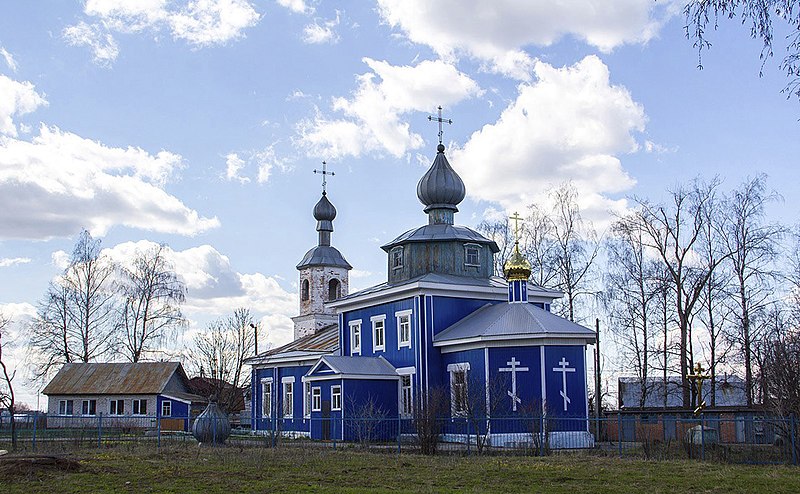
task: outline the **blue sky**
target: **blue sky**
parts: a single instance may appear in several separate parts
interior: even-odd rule
[[[586,216],[600,228],[635,195],[660,200],[668,188],[695,178],[719,175],[726,190],[762,171],[785,200],[769,213],[776,219],[796,224],[800,203],[797,197],[798,104],[779,93],[787,81],[772,58],[759,78],[761,47],[736,20],[720,25],[698,71],[696,51],[684,34],[680,3],[646,0],[587,0],[583,2],[414,0],[354,2],[211,0],[181,1],[63,0],[41,3],[0,1],[0,280],[0,309],[15,318],[13,357],[25,374],[24,325],[83,227],[101,239],[110,256],[123,260],[148,242],[167,242],[174,265],[190,290],[185,310],[193,325],[175,345],[189,346],[192,334],[208,320],[245,305],[264,321],[271,344],[287,342],[297,305],[297,261],[317,241],[311,210],[320,193],[320,178],[311,172],[325,159],[336,174],[329,182],[330,197],[338,210],[333,241],[353,266],[351,289],[363,288],[385,280],[385,258],[378,246],[426,220],[414,188],[435,154],[437,128],[426,119],[441,104],[454,123],[444,129],[449,159],[467,183],[467,195],[456,222],[468,225],[545,200],[553,186],[570,179],[577,185]],[[22,380],[24,402],[35,403],[35,387]]]

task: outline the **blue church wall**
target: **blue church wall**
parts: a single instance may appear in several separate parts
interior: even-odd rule
[[[253,373],[251,408],[253,418],[251,424],[253,430],[277,430],[293,432],[308,432],[309,428],[308,420],[304,415],[304,385],[301,378],[310,370],[310,364],[300,366],[294,366],[262,368],[256,369]],[[263,399],[261,381],[265,378],[272,378],[272,417],[264,417],[262,406]],[[285,378],[294,378],[292,394],[292,417],[285,417],[283,411],[284,389],[283,382]]]
[[[361,356],[382,356],[396,367],[405,367],[415,365],[415,349],[417,348],[418,326],[417,318],[415,312],[415,298],[406,298],[400,300],[361,309],[346,312],[343,316],[341,332],[343,337],[341,346],[343,355],[353,355],[350,328],[350,322],[361,319]],[[398,328],[396,312],[411,310],[411,346],[398,348]],[[373,351],[374,334],[371,317],[385,315],[384,327],[385,341],[385,350]]]
[[[542,412],[541,357],[541,346],[526,346],[524,347],[507,347],[489,348],[490,398],[497,401],[491,407],[494,416],[511,418],[539,416]],[[514,400],[508,393],[515,394],[518,401]],[[514,386],[514,374],[516,378],[516,386]]]
[[[332,380],[312,381],[311,384],[312,388],[320,388],[321,400],[321,410],[314,410],[312,407],[310,430],[312,439],[327,440],[337,439],[342,440],[342,412],[341,408],[337,410],[332,408],[332,386],[338,386],[342,389],[342,379],[330,379]],[[341,406],[346,401],[343,393],[340,394]]]
[[[343,384],[344,434],[344,441],[357,441],[367,434],[374,440],[390,440],[397,437],[397,425],[399,394],[398,381],[394,380],[345,380]],[[371,403],[375,406],[375,410],[370,413]]]
[[[585,354],[585,346],[546,346],[544,367],[546,387],[546,404],[548,420],[548,425],[551,430],[587,430],[588,424],[583,420],[575,420],[575,418],[587,418],[587,392]],[[552,422],[552,418],[564,418],[564,420]],[[566,385],[566,394],[562,394]]]

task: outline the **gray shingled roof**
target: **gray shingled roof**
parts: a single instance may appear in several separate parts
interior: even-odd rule
[[[269,350],[258,355],[245,360],[244,364],[255,365],[261,363],[267,363],[273,359],[299,358],[328,353],[337,352],[339,348],[338,334],[338,324],[331,324],[312,334],[300,338],[282,346],[274,349]]]
[[[397,377],[398,375],[395,368],[383,357],[338,356],[323,356],[322,361],[338,374],[351,375],[363,375],[378,376]]]
[[[393,247],[400,244],[411,242],[450,241],[456,241],[472,242],[480,244],[488,244],[494,253],[498,253],[499,249],[496,242],[488,239],[479,233],[469,228],[464,226],[445,224],[429,224],[410,230],[402,234],[390,242],[380,247],[387,252]]]
[[[186,376],[179,362],[140,362],[138,363],[73,363],[65,364],[42,391],[46,395],[99,394],[158,394],[164,391],[171,377],[177,372],[186,380]]]
[[[352,270],[352,266],[345,260],[343,256],[335,247],[323,245],[318,245],[307,252],[295,268],[300,269],[306,266],[328,266],[341,267]]]
[[[567,338],[574,338],[586,341],[595,340],[595,333],[589,329],[530,304],[520,303],[499,303],[497,304],[487,304],[439,333],[434,338],[435,344],[464,340],[475,340],[490,341],[494,339],[515,339],[552,337]]]

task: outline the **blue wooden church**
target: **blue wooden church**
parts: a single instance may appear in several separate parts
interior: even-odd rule
[[[433,164],[418,183],[417,194],[427,216],[427,224],[406,232],[381,247],[387,254],[387,282],[353,293],[348,293],[349,263],[330,242],[336,211],[324,191],[313,211],[319,235],[318,245],[309,250],[297,266],[300,277],[300,313],[295,319],[295,341],[252,358],[252,429],[308,436],[315,439],[354,439],[348,422],[369,414],[398,422],[409,433],[414,412],[434,405],[445,414],[443,440],[464,440],[463,422],[468,415],[480,414],[482,431],[493,445],[502,445],[526,432],[546,430],[551,447],[585,447],[593,444],[588,429],[586,346],[595,342],[595,332],[551,313],[549,304],[563,294],[528,283],[531,267],[516,248],[504,267],[505,279],[493,275],[494,257],[499,251],[496,243],[470,228],[454,224],[454,215],[465,196],[465,185],[445,157],[445,148],[440,142]],[[547,419],[541,429],[527,427],[533,417]],[[433,398],[447,403],[430,403]]]

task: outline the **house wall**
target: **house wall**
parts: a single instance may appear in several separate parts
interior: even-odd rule
[[[157,398],[157,407],[156,411],[160,417],[162,430],[179,430],[188,431],[190,424],[190,404],[160,395]],[[171,412],[168,416],[163,414],[163,403],[168,400],[171,405]]]
[[[290,432],[309,432],[309,421],[304,415],[303,401],[304,397],[304,386],[302,378],[310,369],[310,365],[291,366],[262,368],[256,369],[253,374],[252,395],[253,419],[251,423],[252,430],[278,430]],[[271,377],[273,381],[273,395],[272,418],[268,419],[262,416],[262,404],[263,398],[262,394],[261,379]],[[294,378],[292,404],[292,415],[285,417],[283,413],[283,402],[284,396],[283,378]]]
[[[156,428],[157,395],[49,395],[48,400],[48,411],[47,428],[66,428],[97,427],[102,419],[102,427],[119,427]],[[82,400],[96,400],[96,416],[81,416]],[[134,399],[147,399],[147,414],[139,416],[132,415]],[[119,399],[124,400],[124,414],[120,416],[109,414],[110,401]],[[73,400],[73,415],[69,416],[58,415],[60,400]]]

